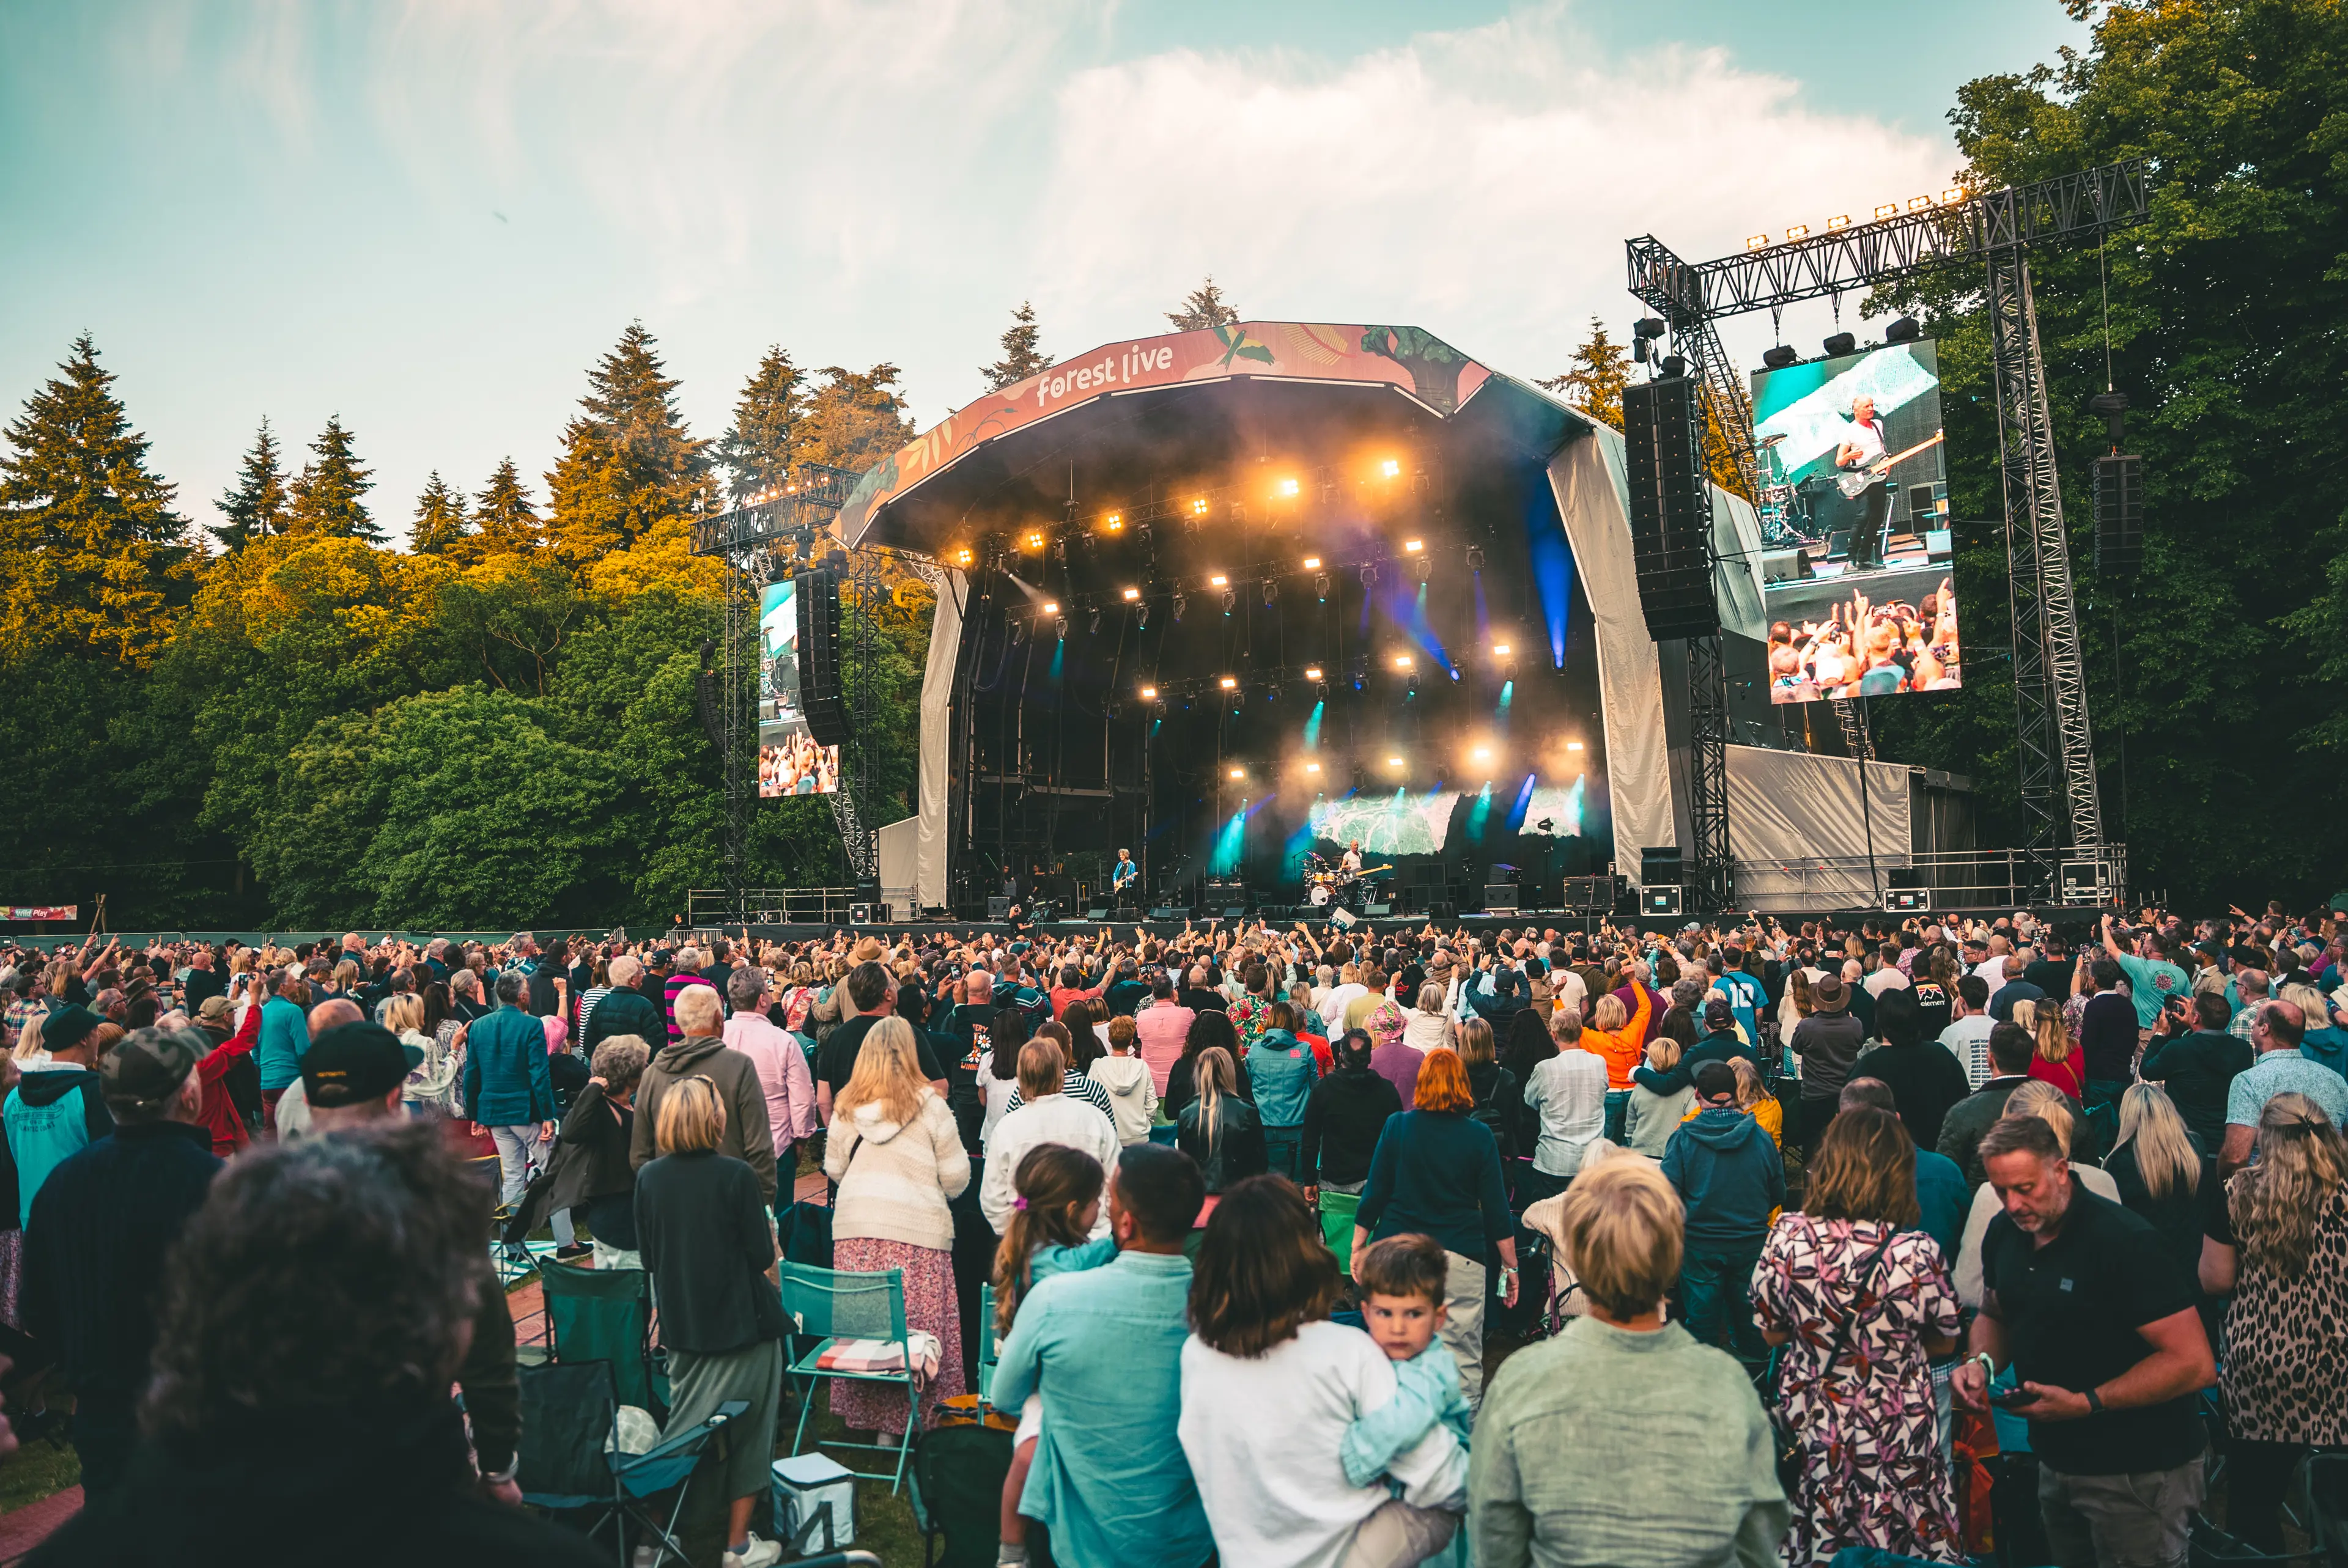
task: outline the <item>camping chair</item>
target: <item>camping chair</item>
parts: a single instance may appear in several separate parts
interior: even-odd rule
[[[778,1264],[781,1303],[804,1335],[818,1337],[788,1369],[788,1376],[804,1380],[805,1395],[790,1453],[795,1457],[803,1450],[818,1379],[890,1383],[905,1389],[909,1408],[906,1430],[897,1445],[833,1440],[823,1446],[896,1455],[893,1471],[852,1471],[861,1479],[889,1481],[892,1493],[901,1489],[914,1441],[920,1435],[920,1393],[913,1377],[901,1270],[853,1274],[784,1262]],[[821,1368],[819,1358],[836,1341],[853,1337],[894,1343],[900,1355],[900,1369],[866,1372]]]
[[[1356,1212],[1360,1202],[1359,1194],[1334,1192],[1324,1187],[1319,1193],[1318,1204],[1322,1232],[1325,1243],[1335,1256],[1341,1274],[1350,1276],[1350,1255]]]
[[[993,1285],[982,1285],[979,1314],[976,1390],[982,1410],[988,1407],[992,1380],[998,1357],[999,1348],[995,1332],[996,1305]]]
[[[664,1418],[668,1408],[666,1378],[655,1359],[651,1341],[649,1275],[642,1269],[591,1269],[547,1258],[540,1263],[545,1317],[555,1361],[604,1361],[613,1368],[620,1403],[643,1407]]]
[[[627,1522],[632,1520],[661,1542],[651,1568],[656,1568],[672,1553],[684,1562],[686,1553],[675,1536],[692,1474],[711,1438],[750,1408],[747,1401],[727,1401],[709,1419],[636,1456],[617,1452],[617,1406],[612,1364],[603,1360],[518,1368],[521,1435],[515,1472],[526,1503],[548,1510],[597,1509],[586,1532],[591,1539],[607,1522],[613,1522],[620,1568],[628,1568]],[[676,1494],[664,1525],[645,1510],[644,1501],[673,1488]]]
[[[941,1427],[923,1434],[914,1454],[910,1498],[914,1519],[923,1536],[923,1568],[992,1568],[998,1559],[1002,1493],[1014,1457],[1014,1433],[980,1423]]]

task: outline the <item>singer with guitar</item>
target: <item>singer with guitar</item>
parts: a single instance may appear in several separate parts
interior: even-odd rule
[[[1895,465],[1940,442],[1941,433],[1897,455],[1890,454],[1873,396],[1862,394],[1853,400],[1849,423],[1842,434],[1834,458],[1839,489],[1845,497],[1860,501],[1860,518],[1852,534],[1849,565],[1852,570],[1882,566],[1883,546],[1892,501],[1891,487],[1886,477]]]

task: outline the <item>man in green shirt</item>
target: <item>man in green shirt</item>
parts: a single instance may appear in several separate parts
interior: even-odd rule
[[[2137,1010],[2140,1047],[2148,1044],[2168,997],[2190,994],[2190,977],[2174,962],[2171,939],[2157,932],[2146,932],[2137,940],[2140,952],[2131,952],[2117,940],[2112,927],[2112,916],[2103,915],[2101,935],[2106,953],[2119,963],[2127,979],[2131,999]]]

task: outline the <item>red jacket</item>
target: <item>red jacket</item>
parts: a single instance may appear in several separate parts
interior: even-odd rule
[[[225,1159],[242,1150],[249,1143],[249,1134],[224,1085],[224,1076],[238,1059],[252,1052],[259,1041],[262,1008],[258,1003],[247,1007],[244,1020],[235,1035],[211,1050],[198,1064],[197,1072],[204,1091],[200,1122],[211,1132],[214,1155]]]

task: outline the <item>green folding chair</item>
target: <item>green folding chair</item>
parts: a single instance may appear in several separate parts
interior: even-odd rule
[[[999,1348],[994,1324],[996,1310],[994,1293],[991,1282],[982,1286],[978,1328],[979,1338],[976,1368],[978,1399],[982,1409],[989,1408],[992,1379],[998,1358]]]
[[[1319,1193],[1318,1208],[1324,1242],[1335,1256],[1342,1274],[1351,1276],[1350,1255],[1356,1213],[1360,1200],[1358,1194],[1340,1193],[1324,1188]]]
[[[890,1482],[892,1495],[901,1487],[913,1446],[920,1434],[920,1394],[913,1377],[901,1270],[858,1274],[784,1262],[778,1265],[780,1299],[785,1311],[798,1321],[800,1335],[817,1338],[788,1369],[790,1377],[804,1379],[805,1395],[791,1451],[793,1457],[803,1451],[818,1380],[875,1382],[902,1387],[908,1400],[908,1422],[898,1444],[828,1440],[817,1446],[894,1455],[894,1469],[883,1472],[851,1471],[861,1479]],[[868,1372],[821,1368],[822,1354],[841,1339],[866,1339],[895,1344],[902,1369]]]
[[[668,1382],[652,1347],[649,1276],[643,1269],[597,1269],[582,1267],[546,1258],[539,1264],[546,1313],[556,1363],[600,1360],[612,1364],[620,1403],[644,1408],[664,1420],[668,1408]]]

